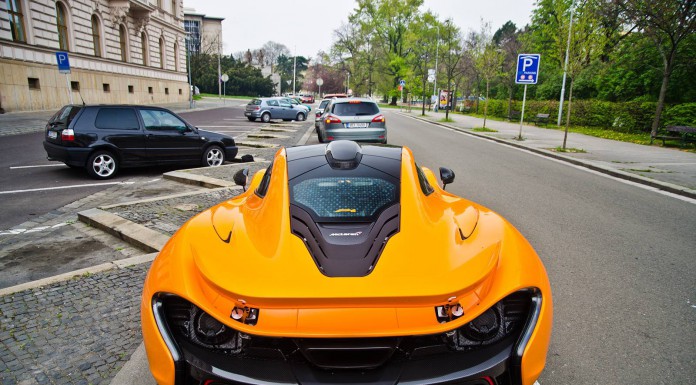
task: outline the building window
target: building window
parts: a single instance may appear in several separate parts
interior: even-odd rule
[[[153,94],[153,87],[148,87],[148,92],[149,94]]]
[[[107,83],[103,83],[103,92],[108,93],[110,92],[110,84]]]
[[[92,37],[94,48],[94,55],[98,57],[102,57],[101,46],[101,30],[99,20],[97,16],[93,15],[91,19],[92,31]]]
[[[200,24],[198,20],[184,20],[184,26],[186,34],[186,46],[188,51],[192,53],[198,53],[200,50],[201,43]]]
[[[65,6],[60,2],[56,2],[56,18],[58,33],[59,46],[60,50],[67,51],[69,50],[68,31],[68,27],[67,12]]]
[[[169,88],[165,88],[165,95],[169,95]]]
[[[78,81],[72,81],[70,82],[71,88],[74,92],[75,91],[79,92],[80,90],[80,85]]]
[[[175,43],[174,46],[174,66],[176,71],[179,71],[179,52],[178,43]]]
[[[128,85],[128,92],[132,94],[134,93],[134,86],[132,85]]]
[[[13,41],[22,42],[26,42],[26,37],[23,19],[24,17],[22,11],[21,0],[6,0],[7,6],[7,11],[9,15],[9,20],[12,37]]]
[[[178,89],[179,96],[180,95],[184,94],[182,93],[182,89],[180,89],[182,88]]]
[[[177,4],[177,0],[172,0],[171,3],[171,12],[176,18],[177,14],[177,10],[176,6]]]
[[[165,43],[163,38],[160,38],[159,43],[159,52],[160,64],[160,68],[164,69],[165,67]]]
[[[120,25],[119,30],[119,38],[121,53],[121,60],[125,62],[127,61],[127,35],[126,28],[124,25]]]
[[[149,48],[147,36],[144,31],[141,35],[142,54],[143,58],[143,65],[147,66],[149,63]]]
[[[28,78],[28,85],[29,89],[34,90],[40,90],[40,82],[38,78]]]

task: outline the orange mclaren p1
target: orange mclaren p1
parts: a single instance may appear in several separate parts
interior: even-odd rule
[[[144,286],[141,309],[143,335],[152,375],[160,385],[219,384],[413,384],[532,385],[544,368],[553,323],[551,291],[544,266],[528,242],[513,226],[491,210],[445,191],[445,185],[455,179],[452,170],[440,168],[441,188],[431,170],[417,166],[409,148],[362,146],[350,141],[336,141],[329,144],[280,149],[267,169],[254,174],[245,193],[205,211],[188,221],[168,242],[151,266]],[[235,182],[247,186],[246,173],[235,174]]]

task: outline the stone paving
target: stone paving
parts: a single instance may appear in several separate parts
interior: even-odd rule
[[[77,277],[70,280],[5,296],[0,298],[0,384],[7,385],[59,384],[107,385],[141,342],[139,307],[139,295],[148,265],[139,265],[132,267]]]

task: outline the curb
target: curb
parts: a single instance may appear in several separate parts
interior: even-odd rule
[[[172,171],[163,174],[163,178],[185,184],[194,185],[208,188],[235,187],[234,183],[206,176],[188,173],[181,171]]]
[[[696,199],[696,191],[685,187],[665,182],[658,181],[618,170],[598,166],[549,151],[526,146],[509,140],[497,138],[477,133],[464,129],[439,122],[435,122],[415,116],[412,116],[399,112],[401,115],[439,126],[454,130],[468,135],[496,142],[505,145],[525,150],[540,155],[582,167],[618,178],[651,187],[671,193],[693,199]]]
[[[149,252],[158,252],[166,243],[170,237],[156,231],[113,214],[97,208],[86,210],[78,213],[78,220],[112,235],[136,247]]]
[[[139,264],[152,262],[158,253],[151,253],[134,257],[123,259],[94,266],[73,271],[42,279],[24,283],[18,285],[0,289],[0,296],[3,296],[30,289],[38,288],[84,275],[88,275],[115,269],[119,269]]]

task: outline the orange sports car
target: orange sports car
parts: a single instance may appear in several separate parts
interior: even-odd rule
[[[142,329],[151,372],[159,385],[220,384],[533,384],[544,368],[552,324],[552,296],[545,268],[530,244],[510,223],[485,207],[445,191],[445,185],[454,181],[454,172],[441,167],[442,188],[431,171],[417,165],[409,148],[362,146],[347,140],[328,144],[280,149],[269,167],[254,174],[244,193],[198,214],[180,228],[155,259],[146,279],[142,297]],[[247,187],[246,173],[235,174],[235,181]]]

